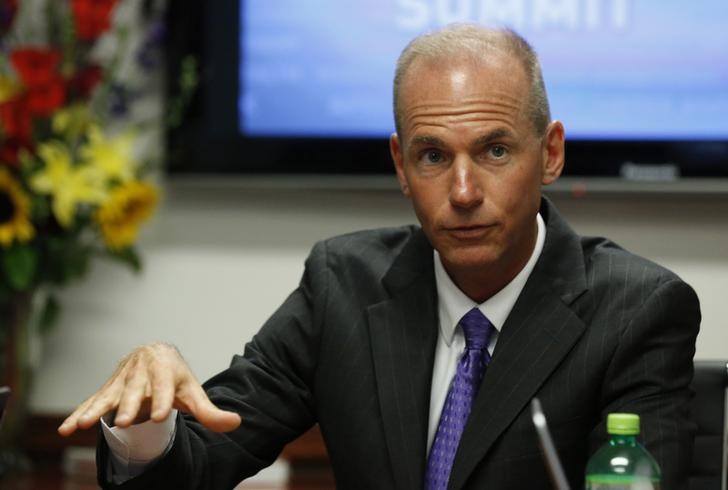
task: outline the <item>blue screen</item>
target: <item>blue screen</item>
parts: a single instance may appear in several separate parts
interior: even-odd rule
[[[533,45],[540,57],[554,118],[564,122],[568,138],[611,140],[728,140],[728,0],[716,0],[498,0],[240,0],[239,129],[244,136],[385,138],[394,131],[391,88],[395,62],[402,48],[416,35],[460,20],[513,27]]]

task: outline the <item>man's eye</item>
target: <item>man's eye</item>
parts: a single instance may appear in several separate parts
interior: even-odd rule
[[[488,152],[491,157],[498,159],[505,158],[503,157],[507,156],[508,152],[507,148],[503,145],[495,145],[491,147],[490,147]]]
[[[427,163],[434,164],[442,162],[444,158],[443,157],[442,153],[436,150],[427,150],[423,156],[423,160]]]

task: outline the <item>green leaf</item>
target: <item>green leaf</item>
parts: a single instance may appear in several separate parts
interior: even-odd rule
[[[65,267],[66,277],[73,279],[80,278],[86,275],[88,268],[90,251],[86,248],[78,245],[69,247],[65,263],[64,262]]]
[[[2,266],[9,285],[16,290],[27,290],[33,283],[37,268],[38,258],[38,254],[35,249],[27,246],[14,246],[6,251],[2,257]]]
[[[55,295],[49,294],[47,297],[40,316],[39,323],[39,328],[42,333],[49,331],[57,322],[60,314],[60,304]]]
[[[141,258],[133,247],[129,247],[124,249],[113,251],[109,251],[108,255],[113,259],[119,261],[124,264],[130,266],[135,273],[139,273],[142,269],[142,265]]]
[[[35,217],[38,222],[45,222],[49,217],[51,213],[51,208],[49,200],[45,196],[34,194],[31,197],[31,214]]]
[[[62,285],[67,283],[73,279],[79,278],[85,275],[88,269],[91,252],[90,248],[79,243],[77,236],[72,235],[62,235],[50,237],[46,240],[45,247],[46,254],[42,272],[47,279],[56,284]]]

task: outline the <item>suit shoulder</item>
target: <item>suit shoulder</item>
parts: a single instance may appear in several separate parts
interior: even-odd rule
[[[340,235],[326,239],[319,243],[325,245],[329,254],[350,255],[357,255],[362,252],[372,253],[393,254],[397,254],[414,235],[420,231],[419,227],[412,225],[404,225],[406,226],[391,227],[363,230]]]
[[[581,241],[586,263],[587,276],[622,283],[620,282],[658,285],[662,283],[681,280],[677,274],[665,267],[651,260],[631,252],[612,241],[601,237],[582,237]]]
[[[324,255],[328,267],[335,270],[343,268],[348,271],[362,271],[366,270],[377,275],[383,275],[389,268],[394,260],[412,239],[422,237],[421,229],[413,225],[372,229],[353,232],[322,240],[315,245],[311,256]]]

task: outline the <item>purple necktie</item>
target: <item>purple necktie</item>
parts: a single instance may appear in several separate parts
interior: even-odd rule
[[[425,490],[446,490],[452,466],[462,433],[471,410],[472,403],[476,395],[486,367],[490,361],[490,356],[487,350],[489,339],[494,327],[478,308],[472,308],[459,322],[465,335],[466,348],[459,362],[444,404],[435,436],[429,455],[425,480]]]

